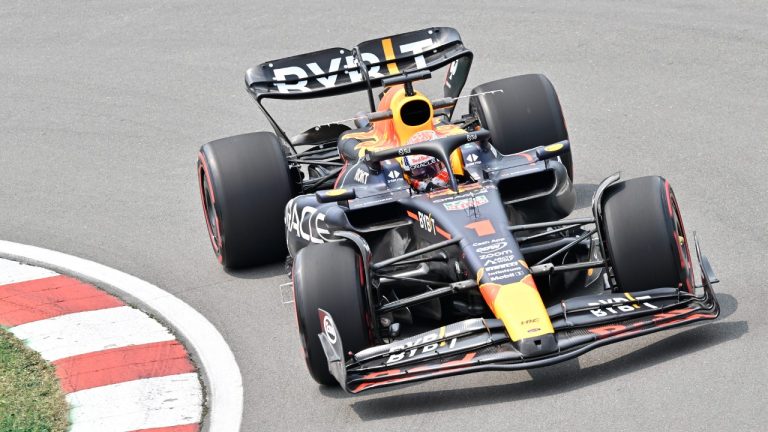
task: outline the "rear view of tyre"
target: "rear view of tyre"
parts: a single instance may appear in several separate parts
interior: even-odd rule
[[[608,188],[602,198],[603,211],[601,224],[608,257],[618,284],[618,291],[638,291],[664,287],[675,287],[681,290],[692,293],[694,288],[692,262],[687,239],[677,203],[673,192],[668,182],[660,177],[654,176],[633,179],[615,184]]]
[[[371,345],[371,337],[366,319],[365,294],[364,295],[365,277],[360,256],[351,246],[340,243],[310,244],[297,254],[293,267],[294,296],[298,326],[307,366],[313,379],[322,385],[337,385],[336,379],[329,373],[327,360],[318,336],[321,331],[321,326],[318,315],[318,308],[327,311],[334,318],[345,352],[357,352]]]
[[[292,194],[292,184],[282,147],[274,133],[258,132],[220,139],[203,145],[198,158],[197,169],[204,214],[209,236],[215,253],[220,262],[227,268],[241,268],[265,264],[284,259],[287,253],[284,230],[284,209]]]
[[[506,78],[482,84],[472,90],[472,94],[497,90],[502,90],[502,92],[473,98],[470,99],[470,112],[477,115],[482,126],[490,131],[492,144],[501,153],[507,155],[559,142],[569,138],[558,97],[552,83],[542,74],[532,74]],[[573,180],[573,167],[572,156],[570,152],[559,157],[566,168],[570,179]]]

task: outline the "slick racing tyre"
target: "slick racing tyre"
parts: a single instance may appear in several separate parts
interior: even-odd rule
[[[482,126],[491,132],[491,142],[496,150],[505,155],[521,152],[535,147],[549,145],[568,139],[568,135],[558,97],[552,83],[542,74],[531,74],[506,78],[482,84],[472,90],[472,94],[497,90],[502,90],[502,92],[471,98],[469,105],[469,113],[477,115]],[[570,178],[573,182],[573,167],[572,154],[569,152],[559,157],[566,169]]]
[[[241,268],[271,263],[285,258],[287,254],[284,230],[284,208],[293,194],[291,178],[281,144],[272,132],[257,132],[220,139],[203,145],[200,151],[197,164],[198,178],[206,225],[214,251],[221,264],[228,268]]]
[[[605,192],[602,198],[602,217],[600,221],[608,257],[618,286],[616,290],[621,292],[646,290],[664,287],[676,287],[681,290],[692,293],[694,289],[692,262],[687,239],[675,196],[668,182],[661,177],[650,176],[624,181],[610,186]]]
[[[326,243],[324,244],[312,244],[299,251],[295,259],[293,270],[294,299],[300,337],[307,366],[313,379],[322,385],[337,385],[336,379],[330,374],[326,357],[318,336],[321,332],[321,325],[318,314],[318,309],[323,309],[331,315],[335,323],[345,352],[357,352],[369,346],[372,340],[365,314],[365,278],[361,256],[350,246],[342,243]]]

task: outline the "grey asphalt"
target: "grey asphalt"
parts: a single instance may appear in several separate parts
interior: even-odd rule
[[[37,2],[5,1],[0,4],[0,238],[45,247],[88,258],[141,277],[179,296],[214,322],[233,348],[243,373],[245,392],[244,430],[648,430],[761,430],[768,416],[765,250],[768,228],[768,4],[754,1],[544,2],[380,2],[335,1],[280,4],[255,1],[134,1],[116,2]],[[263,61],[333,46],[349,47],[362,40],[435,25],[455,26],[476,57],[467,88],[501,77],[532,72],[546,73],[558,89],[574,147],[577,184],[586,193],[606,175],[620,170],[625,178],[659,173],[669,179],[675,189],[689,231],[697,231],[722,283],[716,286],[724,313],[715,323],[649,336],[603,348],[561,365],[530,372],[476,374],[426,383],[383,393],[349,398],[340,391],[318,389],[304,368],[291,307],[281,304],[278,285],[287,281],[281,265],[236,273],[222,272],[213,256],[206,236],[194,171],[197,148],[205,141],[268,127],[243,87],[243,70]],[[325,100],[311,110],[280,105],[276,113],[297,131],[315,118],[331,122],[366,108],[362,95],[342,107]]]

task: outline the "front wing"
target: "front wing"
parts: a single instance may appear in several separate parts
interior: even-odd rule
[[[506,333],[503,323],[497,319],[469,319],[401,340],[363,350],[345,362],[342,342],[331,316],[323,310],[319,310],[319,316],[324,330],[319,336],[329,363],[329,370],[347,392],[354,393],[398,384],[481,371],[516,370],[535,368],[555,364],[578,356],[603,345],[699,321],[715,319],[719,314],[719,305],[711,285],[717,281],[706,257],[701,256],[697,242],[696,249],[701,266],[703,295],[699,297],[671,288],[659,288],[648,291],[579,297],[566,300],[548,309],[555,331],[557,349],[554,353],[538,356],[523,356],[513,345]]]

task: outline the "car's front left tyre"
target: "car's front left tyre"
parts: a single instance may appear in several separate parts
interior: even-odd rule
[[[312,244],[299,251],[294,261],[292,277],[293,281],[295,306],[300,338],[308,370],[315,381],[324,385],[337,385],[336,379],[329,372],[327,360],[318,336],[322,332],[318,309],[323,309],[332,316],[345,351],[355,353],[371,345],[372,337],[366,312],[365,277],[362,259],[359,253],[349,245],[339,242],[321,244]]]

